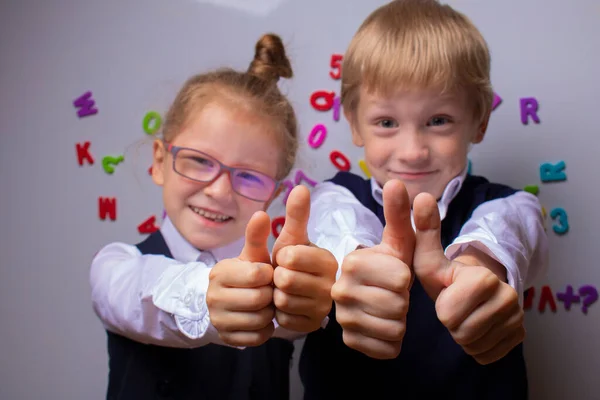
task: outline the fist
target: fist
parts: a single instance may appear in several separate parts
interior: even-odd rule
[[[523,341],[525,336],[524,321],[524,313],[518,302],[518,296],[515,290],[499,277],[506,273],[506,269],[494,259],[480,251],[470,247],[452,262],[444,256],[440,238],[441,226],[439,213],[435,199],[428,194],[422,193],[416,197],[413,205],[416,231],[416,242],[413,267],[416,274],[427,293],[435,302],[437,315],[441,323],[446,326],[456,342],[480,364],[488,364],[498,360]]]
[[[390,181],[383,187],[384,211],[386,222],[381,243],[374,247],[355,250],[343,259],[341,277],[332,287],[332,297],[336,305],[336,317],[343,330],[343,340],[346,345],[371,357],[381,359],[389,359],[397,357],[400,352],[406,328],[406,316],[409,306],[409,292],[412,282],[412,273],[409,267],[412,261],[415,239],[410,217],[411,213],[408,195],[404,185],[399,181]]]
[[[270,262],[270,257],[267,247],[267,241],[270,231],[270,219],[265,212],[257,212],[250,221],[246,230],[246,240],[244,248],[239,258],[223,260],[214,266],[209,275],[209,284],[206,299],[211,321],[223,342],[233,346],[256,346],[262,344],[270,338],[274,330],[273,320],[274,316],[273,297],[273,268]]]
[[[331,288],[334,282],[338,266],[336,259],[329,251],[317,247],[310,243],[307,232],[307,227],[310,211],[310,194],[307,188],[301,185],[295,187],[290,194],[286,204],[286,219],[280,234],[273,247],[273,264],[275,268],[273,281],[275,286],[273,298],[276,309],[276,318],[279,325],[287,329],[299,332],[309,332],[317,330],[332,307]]]

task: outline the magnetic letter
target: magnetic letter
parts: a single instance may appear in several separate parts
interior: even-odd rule
[[[531,309],[535,295],[535,289],[536,288],[532,287],[525,291],[524,306],[524,310],[528,310]]]
[[[553,224],[553,231],[558,234],[562,235],[568,232],[569,227],[568,217],[566,211],[562,208],[558,207],[551,210],[550,215],[553,220],[558,220],[556,224]]]
[[[580,302],[580,296],[576,295],[574,295],[574,293],[573,289],[571,285],[567,285],[566,290],[564,293],[558,292],[556,296],[559,301],[563,302],[565,309],[565,310],[569,311],[571,307],[571,304]]]
[[[332,69],[329,74],[331,78],[336,80],[340,79],[341,75],[341,63],[343,59],[343,55],[337,54],[332,54],[330,62],[330,66]]]
[[[556,164],[548,163],[544,163],[540,165],[540,179],[542,182],[563,181],[567,179],[566,174],[563,170],[566,168],[566,164],[564,161],[560,161]]]
[[[109,218],[114,221],[116,218],[117,213],[116,208],[116,198],[110,198],[98,197],[99,213],[99,217],[101,220],[105,220],[108,213]]]
[[[371,174],[366,163],[362,158],[361,160],[359,160],[358,164],[360,168],[367,178],[369,179],[371,178]]]
[[[105,156],[102,160],[102,164],[104,171],[108,174],[112,174],[114,173],[114,169],[113,165],[117,165],[118,164],[124,160],[124,156],[120,155],[122,156],[115,157],[109,156]]]
[[[307,182],[310,186],[314,187],[317,183],[317,182],[307,177],[307,176],[302,170],[298,170],[296,173],[295,178],[295,183],[296,185],[300,184],[303,180]]]
[[[341,98],[338,96],[336,96],[334,100],[333,107],[333,118],[335,122],[339,121],[340,117]]]
[[[537,113],[539,106],[538,102],[535,98],[531,97],[532,98],[524,98],[520,99],[521,116],[521,120],[523,124],[528,125],[528,117],[531,116],[534,122],[538,124],[541,123]]]
[[[272,233],[275,239],[277,239],[285,222],[285,216],[280,216],[273,219],[271,225]]]
[[[79,118],[82,118],[91,115],[97,114],[98,109],[94,107],[95,103],[92,97],[92,92],[88,91],[75,100],[74,99],[73,105],[79,109],[77,113]]]
[[[144,116],[143,123],[143,129],[148,135],[152,135],[157,132],[160,128],[162,123],[162,119],[159,113],[154,111],[150,111]]]
[[[76,149],[78,161],[79,165],[82,166],[84,160],[87,160],[90,165],[93,165],[94,161],[94,160],[90,153],[89,152],[89,148],[91,144],[88,140],[82,146],[81,142],[76,144]]]
[[[318,111],[328,111],[332,108],[335,95],[335,92],[329,92],[322,90],[321,91],[317,91],[312,94],[310,100],[311,105]],[[319,99],[323,99],[325,101],[319,101]]]
[[[308,138],[308,142],[309,146],[315,149],[319,148],[323,143],[327,135],[327,128],[322,124],[318,124],[313,127],[310,133]]]
[[[492,112],[502,101],[502,98],[494,92],[494,96],[492,108]]]
[[[138,232],[141,234],[150,234],[155,232],[159,230],[159,227],[154,224],[156,220],[155,216],[151,216],[139,225],[138,226]]]
[[[351,166],[350,162],[346,156],[342,153],[336,150],[335,150],[330,153],[330,159],[333,164],[337,168],[342,171],[349,171]]]
[[[583,285],[579,290],[579,295],[583,298],[582,305],[582,313],[587,314],[588,307],[590,306],[598,300],[598,293],[597,289],[593,286],[589,285]]]
[[[556,312],[556,304],[554,300],[552,292],[549,286],[543,286],[542,288],[539,305],[538,306],[538,311],[540,312],[544,312],[545,310],[546,304],[548,303],[550,304],[550,308],[552,312]]]

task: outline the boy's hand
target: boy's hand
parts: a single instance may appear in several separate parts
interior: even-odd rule
[[[477,257],[459,257],[453,262],[445,257],[440,239],[441,225],[439,213],[435,199],[430,194],[422,193],[415,198],[413,205],[414,217],[416,228],[416,244],[413,263],[415,274],[430,297],[435,301],[438,318],[448,329],[457,343],[480,364],[488,364],[500,359],[516,346],[523,341],[525,334],[523,309],[519,306],[517,293],[512,287],[505,283],[493,272],[495,260],[488,257],[490,265],[483,266],[481,262],[473,262]],[[468,260],[466,264],[456,260]]]
[[[299,185],[294,188],[288,198],[286,205],[286,216],[283,228],[273,247],[273,263],[275,267],[273,280],[275,287],[273,298],[276,309],[276,317],[278,324],[287,329],[299,332],[310,332],[318,329],[332,307],[331,288],[335,280],[338,265],[336,259],[329,251],[316,247],[309,242],[307,227],[310,211],[310,192],[306,187]]]
[[[387,182],[383,190],[384,211],[386,222],[381,243],[373,247],[356,250],[346,256],[343,262],[341,276],[332,289],[332,296],[336,303],[336,317],[343,330],[343,340],[346,345],[371,357],[381,359],[395,358],[399,355],[406,327],[406,316],[409,306],[409,292],[412,282],[412,273],[409,267],[412,262],[415,241],[415,237],[411,222],[411,211],[409,198],[403,183],[395,180]]]
[[[233,346],[256,346],[262,344],[270,338],[274,329],[273,323],[274,309],[272,304],[273,298],[273,271],[267,246],[267,242],[270,231],[270,217],[263,211],[254,214],[246,227],[245,245],[238,259],[226,259],[216,264],[212,269],[209,276],[209,283],[206,300],[213,326],[218,330],[220,338],[226,343]]]

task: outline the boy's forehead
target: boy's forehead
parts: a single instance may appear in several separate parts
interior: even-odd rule
[[[465,91],[460,88],[456,88],[450,89],[442,87],[427,87],[412,85],[406,85],[404,86],[393,86],[385,88],[372,88],[365,86],[361,86],[360,93],[360,101],[368,105],[372,105],[385,104],[396,100],[399,98],[409,96],[418,97],[437,102],[455,101],[462,98]]]

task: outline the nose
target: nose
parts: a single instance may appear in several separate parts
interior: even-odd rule
[[[230,175],[227,171],[223,171],[220,175],[207,185],[204,189],[204,193],[208,196],[218,200],[228,200],[232,198],[233,194],[232,184],[231,182]]]
[[[397,157],[404,163],[410,165],[416,165],[421,164],[428,160],[430,152],[427,142],[426,133],[421,132],[415,128],[408,128],[398,136],[399,140],[397,144]]]

